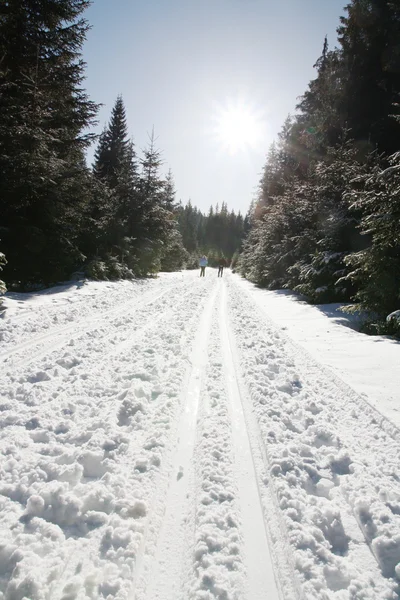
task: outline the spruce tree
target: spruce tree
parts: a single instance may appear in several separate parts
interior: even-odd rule
[[[184,247],[191,255],[189,262],[190,268],[197,268],[198,262],[198,254],[207,254],[210,266],[215,266],[220,258],[225,258],[229,263],[233,256],[241,247],[244,231],[244,222],[240,212],[237,216],[234,211],[229,212],[226,202],[222,202],[220,211],[217,207],[211,206],[207,215],[202,214],[198,209],[193,207],[190,200],[185,207],[179,206],[177,211],[179,229],[181,233]]]
[[[338,30],[341,47],[341,58],[344,68],[342,99],[340,110],[353,138],[364,146],[364,153],[377,149],[389,154],[398,150],[400,139],[400,123],[392,118],[393,114],[398,113],[397,107],[400,91],[400,3],[393,0],[353,0],[346,6],[347,16],[341,18],[341,25]]]
[[[130,154],[131,150],[128,135],[128,129],[125,108],[121,94],[119,95],[112,110],[110,121],[108,125],[100,135],[97,150],[96,148],[93,170],[96,177],[107,182],[110,188],[114,189],[118,186],[122,172],[131,158]]]
[[[198,251],[199,243],[199,238],[198,234],[199,222],[198,213],[197,209],[193,208],[191,201],[189,200],[187,204],[183,207],[181,205],[178,209],[178,219],[179,229],[182,236],[183,244],[187,251],[192,254]]]
[[[335,148],[328,148],[326,158],[315,165],[310,176],[308,197],[311,203],[312,214],[309,229],[303,233],[308,242],[308,252],[300,252],[297,261],[290,271],[292,276],[288,286],[305,295],[312,301],[318,303],[349,301],[355,290],[348,276],[349,270],[345,258],[350,254],[364,249],[368,243],[368,239],[360,235],[358,230],[361,214],[350,199],[349,192],[357,179],[370,168],[367,163],[357,161],[358,150],[352,141],[344,141],[342,145]]]
[[[322,54],[313,67],[317,70],[317,77],[310,82],[307,90],[302,97],[297,107],[300,112],[296,120],[296,131],[300,148],[308,155],[310,162],[321,159],[324,155],[326,148],[339,143],[345,123],[344,117],[340,110],[341,103],[343,103],[343,80],[345,76],[345,70],[340,52],[336,49],[330,52],[327,39],[325,37]]]
[[[123,263],[131,264],[130,253],[134,252],[133,247],[138,231],[138,221],[140,221],[140,210],[138,194],[138,178],[136,156],[134,145],[128,136],[128,130],[125,107],[123,101],[122,96],[118,96],[112,111],[110,121],[99,137],[93,167],[93,174],[98,183],[98,192],[91,210],[92,223],[100,223],[99,236],[99,242],[96,253],[101,261],[115,266],[120,263],[118,269],[113,268],[115,276],[121,276],[124,272]]]
[[[141,171],[138,182],[138,204],[139,210],[134,220],[131,221],[132,232],[135,238],[134,246],[135,254],[132,258],[134,271],[143,276],[155,273],[161,269],[161,258],[164,252],[169,229],[168,220],[168,210],[164,207],[165,189],[164,181],[160,174],[162,163],[161,154],[155,145],[154,131],[153,130],[141,161]]]
[[[400,182],[400,153],[396,153],[389,158],[389,167],[384,169],[377,163],[368,173],[360,173],[354,186],[349,192],[349,201],[353,202],[353,207],[361,212],[362,216],[360,227],[362,234],[371,238],[372,242],[367,247],[349,255],[346,260],[351,270],[347,277],[357,288],[355,296],[357,307],[374,314],[384,320],[389,313],[400,309],[400,198],[399,194]]]
[[[162,204],[165,210],[165,215],[167,222],[166,235],[161,260],[161,271],[175,271],[180,270],[187,261],[189,255],[183,244],[182,236],[179,230],[178,217],[178,208],[175,197],[176,195],[174,179],[170,168],[164,181],[164,186],[161,196]]]
[[[162,194],[162,202],[165,208],[170,211],[174,211],[176,208],[176,198],[175,200],[176,194],[175,185],[173,175],[170,168],[165,179],[164,186]]]
[[[79,231],[79,216],[84,208],[79,190],[87,184],[89,176],[83,153],[92,137],[84,132],[93,121],[97,108],[88,98],[81,86],[83,79],[85,66],[80,57],[80,52],[88,27],[81,15],[90,2],[85,0],[22,0],[18,2],[3,2],[0,6],[0,216],[2,228],[2,242],[8,261],[5,270],[7,281],[25,283],[41,281],[47,283],[66,277],[81,258],[77,242]]]

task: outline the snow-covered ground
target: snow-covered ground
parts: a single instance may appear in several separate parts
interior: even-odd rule
[[[246,290],[265,314],[284,330],[291,339],[301,346],[315,359],[321,364],[325,365],[343,381],[374,405],[381,412],[393,420],[400,428],[400,342],[392,338],[381,336],[368,336],[357,331],[358,320],[340,310],[341,305],[334,304],[311,306],[290,291],[271,292],[259,289],[242,278],[235,276],[235,282]]]
[[[227,271],[222,280],[209,268],[205,280],[196,272],[164,274],[154,281],[73,284],[31,295],[8,294],[0,321],[0,599],[5,600],[367,600],[399,599],[400,559],[400,439],[397,416],[400,393],[400,345],[384,338],[368,338],[339,323],[332,307],[309,307],[287,294],[260,291]]]

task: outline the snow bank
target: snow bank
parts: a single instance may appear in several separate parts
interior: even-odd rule
[[[383,336],[370,336],[357,332],[353,316],[341,313],[339,304],[312,306],[301,300],[294,294],[283,290],[275,292],[260,289],[236,275],[232,275],[234,282],[242,289],[243,293],[249,294],[253,302],[259,306],[263,315],[270,319],[294,341],[302,347],[319,363],[327,367],[330,371],[360,394],[400,427],[400,342]]]

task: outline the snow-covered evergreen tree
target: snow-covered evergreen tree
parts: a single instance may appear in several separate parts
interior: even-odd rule
[[[79,55],[88,27],[81,14],[89,4],[88,0],[23,0],[19,2],[1,2],[0,7],[0,218],[2,229],[2,243],[8,262],[5,268],[6,278],[10,283],[49,282],[67,277],[81,256],[77,243],[79,232],[79,218],[85,200],[78,191],[86,186],[89,176],[83,153],[92,137],[85,133],[97,110],[96,104],[89,101],[82,87],[85,66]]]
[[[360,218],[360,211],[355,209],[349,199],[349,192],[355,179],[368,170],[368,164],[357,160],[357,148],[349,141],[336,148],[327,148],[326,158],[315,165],[309,182],[310,188],[309,197],[312,202],[313,212],[311,228],[302,232],[309,240],[309,251],[303,254],[290,271],[298,276],[290,287],[303,294],[315,303],[349,301],[354,291],[354,287],[346,276],[350,272],[345,259],[348,254],[366,247],[367,240],[360,235],[358,229]]]
[[[398,154],[394,154],[388,163],[387,155],[399,146],[400,132],[400,119],[392,116],[398,113],[398,99],[400,91],[400,66],[397,40],[400,32],[400,10],[398,3],[387,0],[350,0],[339,29],[340,48],[330,51],[325,38],[322,55],[316,63],[317,75],[301,99],[295,117],[287,119],[280,134],[278,144],[270,149],[262,176],[257,198],[252,202],[249,221],[250,226],[238,264],[239,271],[252,280],[269,288],[286,287],[301,292],[314,302],[323,302],[348,300],[354,295],[360,306],[382,315],[398,308],[398,212],[396,207]],[[375,149],[381,152],[379,168]]]
[[[123,101],[122,96],[118,96],[112,111],[109,123],[100,135],[95,155],[93,170],[94,177],[100,184],[92,206],[92,218],[101,223],[102,229],[101,241],[99,254],[103,260],[118,260],[122,263],[126,262],[134,240],[138,233],[137,223],[140,219],[140,210],[137,186],[138,180],[136,155],[133,143],[129,138],[125,107]]]
[[[362,213],[360,228],[362,233],[371,239],[371,243],[364,249],[349,255],[346,260],[351,270],[347,277],[358,288],[355,297],[359,308],[376,314],[384,320],[388,314],[400,308],[400,154],[396,153],[390,157],[388,166],[383,169],[377,164],[370,173],[361,175],[357,181],[361,185],[361,189],[354,189],[349,196],[352,206]]]

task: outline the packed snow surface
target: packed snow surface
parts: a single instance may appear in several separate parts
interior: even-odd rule
[[[308,307],[289,295],[260,291],[227,271],[221,279],[209,268],[204,279],[196,272],[163,274],[156,280],[112,283],[81,282],[29,295],[8,293],[0,320],[0,600],[391,600],[400,598],[400,435],[397,414],[400,402],[400,345],[387,338],[370,339],[345,326],[332,307]]]

